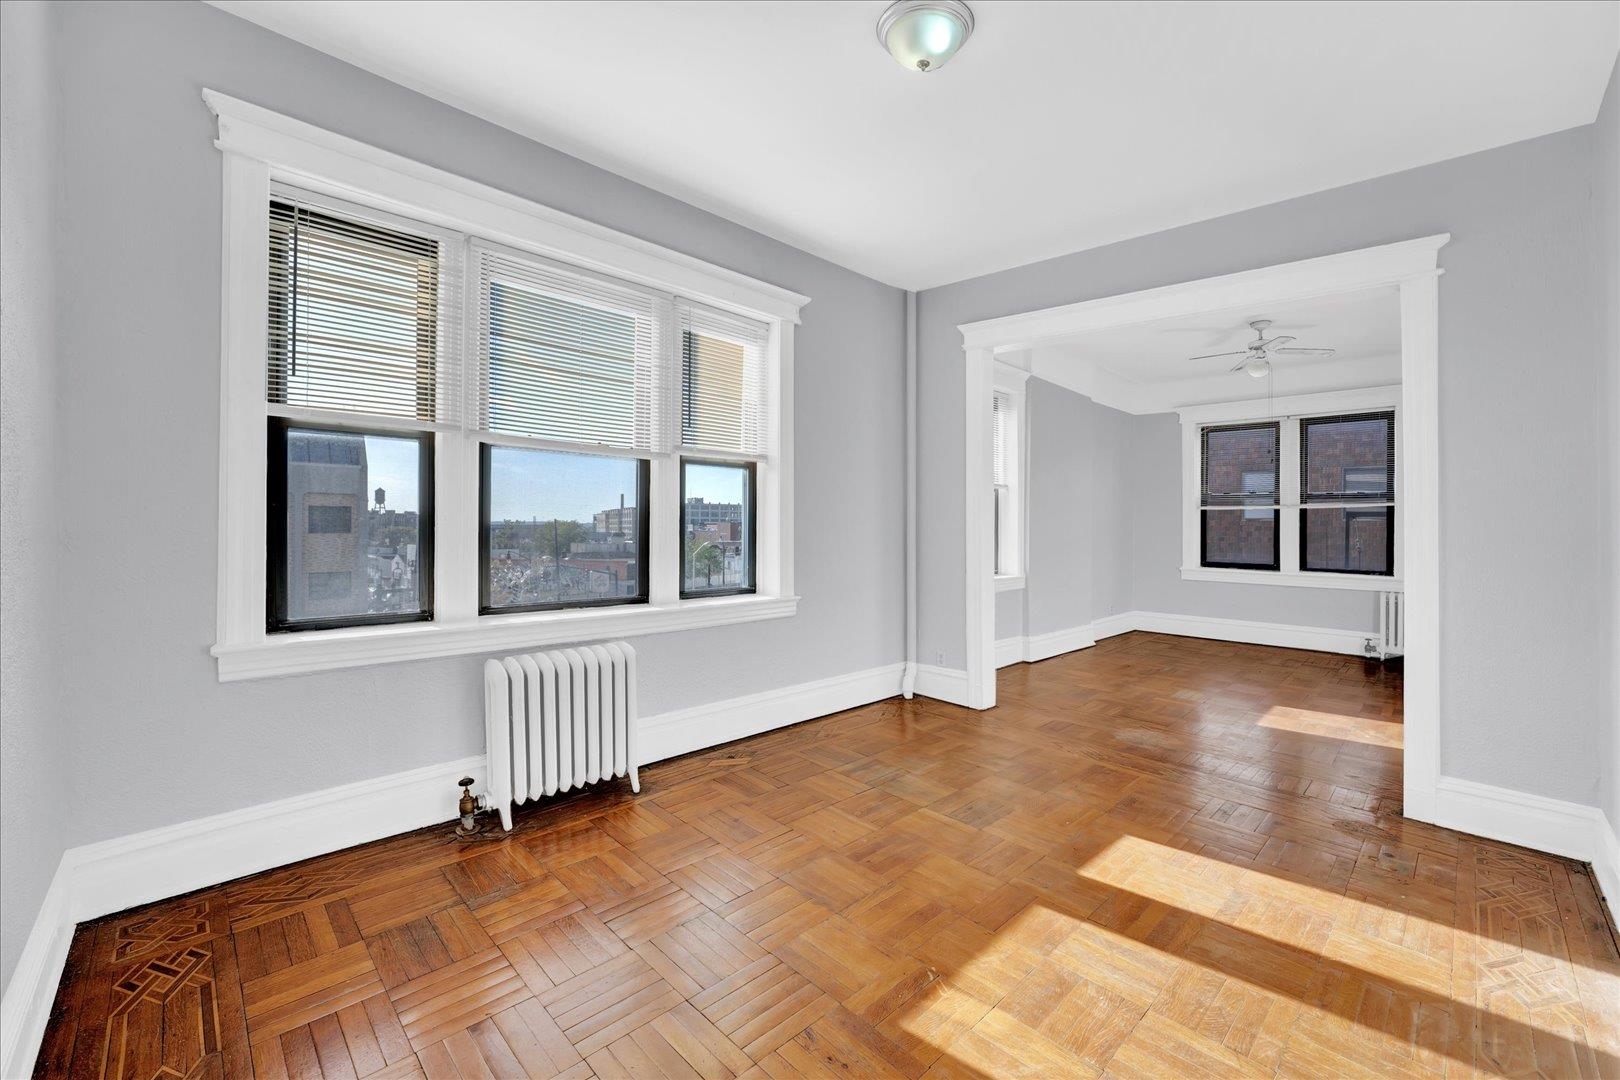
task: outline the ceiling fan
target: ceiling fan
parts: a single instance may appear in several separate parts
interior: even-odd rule
[[[1263,378],[1271,371],[1270,355],[1329,357],[1337,350],[1330,348],[1289,347],[1287,343],[1298,340],[1294,335],[1282,335],[1266,338],[1266,330],[1273,324],[1272,320],[1260,319],[1248,323],[1256,335],[1256,340],[1248,344],[1244,350],[1193,357],[1189,360],[1199,360],[1232,357],[1242,357],[1229,371],[1235,372],[1241,370],[1256,378]]]

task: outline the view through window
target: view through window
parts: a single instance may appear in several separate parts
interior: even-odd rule
[[[682,596],[754,591],[753,497],[753,465],[686,461],[682,464]]]

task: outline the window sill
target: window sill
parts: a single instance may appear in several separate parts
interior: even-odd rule
[[[1023,589],[1026,583],[1025,576],[1021,574],[998,574],[994,576],[996,592],[1016,591]]]
[[[1354,591],[1403,592],[1403,584],[1398,578],[1389,577],[1311,572],[1287,572],[1199,567],[1182,567],[1181,578],[1186,580],[1334,589]]]
[[[629,637],[789,617],[796,613],[798,598],[750,595],[689,600],[665,606],[639,605],[481,617],[465,623],[420,623],[307,632],[275,636],[244,644],[214,646],[210,653],[218,659],[218,679],[223,682],[306,673],[378,664],[478,653],[508,653],[610,638]]]

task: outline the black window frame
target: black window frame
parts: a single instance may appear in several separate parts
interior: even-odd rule
[[[758,590],[757,555],[758,520],[757,463],[750,460],[743,461],[682,455],[678,459],[680,497],[678,503],[677,542],[679,594],[681,600],[756,594]],[[745,541],[747,580],[745,585],[690,590],[686,587],[685,562],[685,511],[687,503],[687,464],[733,468],[743,471],[745,478]]]
[[[435,440],[432,432],[339,422],[311,421],[271,415],[267,427],[267,520],[266,633],[273,634],[433,621],[434,617],[434,518]],[[418,501],[418,591],[420,610],[415,612],[383,613],[296,620],[287,618],[288,559],[287,436],[293,430],[382,437],[417,441],[420,447]]]
[[[607,597],[599,599],[501,606],[490,605],[491,477],[491,456],[494,449],[557,453],[574,453],[578,456],[622,457],[618,455],[593,455],[586,452],[566,451],[544,446],[523,446],[481,440],[479,450],[479,498],[478,613],[480,617],[540,612],[649,604],[650,600],[649,560],[650,540],[650,458],[624,458],[637,464],[637,595],[632,597]]]
[[[1364,420],[1385,420],[1388,424],[1388,457],[1385,467],[1387,490],[1364,499],[1368,504],[1397,501],[1396,475],[1397,418],[1395,410],[1386,408],[1355,413],[1333,414],[1301,418],[1299,422],[1300,506],[1298,513],[1299,568],[1301,572],[1368,577],[1387,577],[1393,579],[1395,575],[1396,506],[1375,505],[1312,506],[1307,488],[1309,475],[1309,428],[1319,424]],[[1381,510],[1386,518],[1385,555],[1384,571],[1313,567],[1308,562],[1308,514],[1312,512],[1331,512],[1336,508],[1346,514],[1345,528],[1348,532],[1351,515],[1366,516]],[[1339,492],[1331,501],[1346,505],[1357,502],[1356,493]],[[1359,469],[1373,466],[1354,466]]]
[[[1281,426],[1279,421],[1258,421],[1204,426],[1200,428],[1199,523],[1199,555],[1201,568],[1249,570],[1261,572],[1280,572],[1280,509],[1274,507],[1269,511],[1273,526],[1270,565],[1248,562],[1211,561],[1208,556],[1208,522],[1210,513],[1246,513],[1251,509],[1242,503],[1209,505],[1205,501],[1208,488],[1208,441],[1211,433],[1271,429],[1275,448],[1272,468],[1275,475],[1273,501],[1280,502]]]

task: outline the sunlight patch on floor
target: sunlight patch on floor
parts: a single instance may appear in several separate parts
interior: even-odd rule
[[[1398,723],[1290,707],[1274,706],[1267,710],[1259,721],[1259,726],[1302,734],[1330,738],[1398,749],[1403,746],[1403,725]]]

